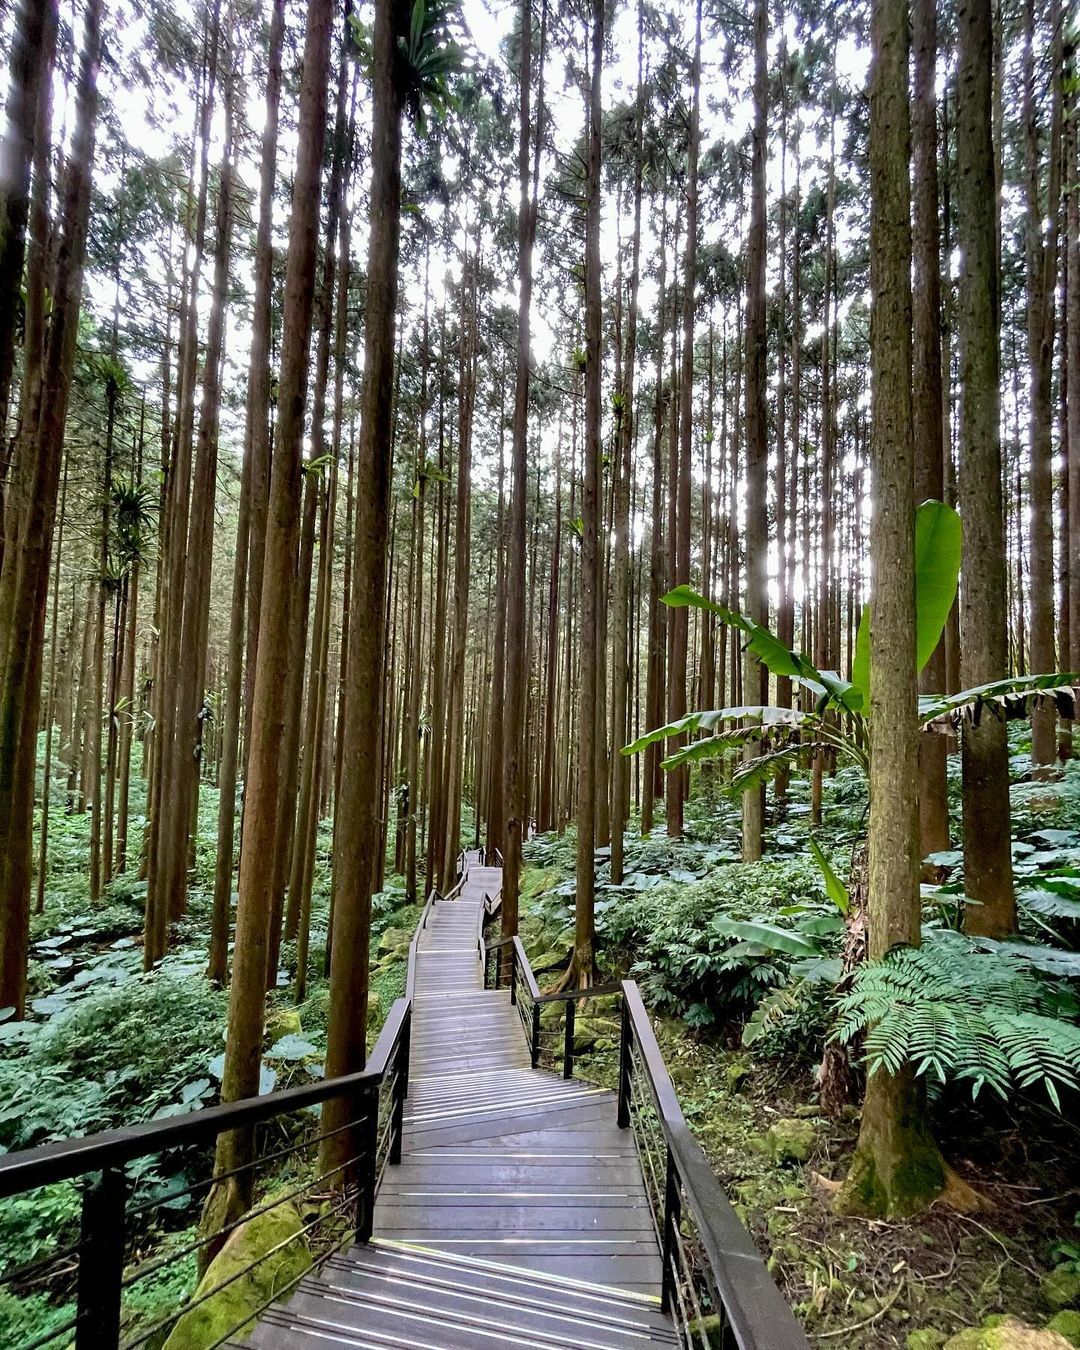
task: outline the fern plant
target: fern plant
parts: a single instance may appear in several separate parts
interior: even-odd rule
[[[1023,955],[1010,952],[1007,943],[986,951],[957,933],[941,929],[919,948],[899,947],[857,971],[852,988],[839,1001],[834,1037],[844,1044],[864,1033],[867,1072],[885,1071],[893,1075],[909,1064],[918,1074],[941,1083],[952,1080],[970,1081],[974,1098],[986,1085],[1004,1099],[1018,1090],[1041,1087],[1060,1111],[1060,1090],[1076,1090],[1080,1083],[1080,1027],[1075,1024],[1078,1006],[1067,986],[1038,976]]]

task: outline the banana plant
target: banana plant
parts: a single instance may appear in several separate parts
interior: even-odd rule
[[[785,762],[808,752],[830,749],[869,773],[870,669],[869,606],[864,607],[856,638],[851,681],[834,672],[819,670],[809,659],[786,646],[764,625],[681,584],[661,598],[670,607],[694,607],[715,615],[723,623],[746,635],[744,648],[774,675],[789,678],[813,696],[810,708],[784,708],[772,705],[731,706],[707,711],[696,711],[646,733],[621,749],[624,755],[636,754],[649,746],[683,734],[692,738],[661,762],[665,770],[716,757],[751,744],[759,746],[759,754],[738,764],[729,791],[736,796],[769,779]],[[957,592],[962,546],[961,521],[955,510],[940,501],[928,500],[917,508],[915,526],[916,648],[918,671],[924,668],[939,641]],[[919,720],[926,732],[954,732],[965,718],[975,723],[988,711],[1009,718],[1028,716],[1033,699],[1052,698],[1063,717],[1074,718],[1080,675],[1068,673],[1010,677],[950,695],[926,695],[919,698]]]

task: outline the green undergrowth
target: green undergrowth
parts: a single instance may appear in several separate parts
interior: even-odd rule
[[[137,851],[144,821],[137,813],[132,820],[131,870],[110,883],[101,902],[90,903],[87,886],[89,814],[66,813],[62,782],[55,780],[50,819],[50,862],[43,913],[31,921],[30,1004],[25,1022],[0,1021],[0,1149],[8,1151],[158,1118],[197,1112],[219,1101],[229,995],[205,979],[218,805],[216,788],[201,786],[198,837],[187,915],[172,928],[169,955],[152,973],[142,971],[142,936],[146,883],[137,879]],[[129,1168],[132,1206],[150,1205],[133,1234],[141,1258],[160,1267],[125,1293],[124,1309],[129,1328],[148,1328],[179,1306],[196,1285],[195,1257],[170,1259],[195,1238],[202,1191],[185,1198],[178,1193],[207,1174],[210,1152],[199,1148],[138,1161]],[[312,902],[311,956],[306,998],[295,1004],[296,944],[283,944],[277,987],[268,998],[260,1092],[323,1077],[330,989],[322,965],[329,911],[331,821],[319,830]],[[0,1203],[0,1278],[62,1249],[78,1239],[82,1186],[63,1182]],[[372,955],[368,1039],[372,1045],[393,1002],[404,994],[407,948],[421,909],[405,903],[403,879],[390,875],[372,905]],[[16,1347],[61,1325],[73,1315],[74,1277],[58,1267],[44,1283],[13,1282],[0,1293],[0,1345]],[[257,1197],[307,1178],[315,1161],[311,1151],[281,1160],[258,1177]],[[317,1130],[316,1112],[286,1122],[283,1133],[300,1138]],[[133,778],[135,811],[142,808],[141,779]]]
[[[1010,1314],[1037,1328],[1080,1307],[1080,1218],[1074,1201],[1080,972],[1080,764],[1071,762],[1054,782],[1031,782],[1025,736],[1012,730],[1014,857],[1021,931],[1009,944],[972,943],[958,932],[965,903],[961,849],[929,858],[924,868],[924,959],[890,972],[875,966],[844,1007],[848,1031],[874,1021],[885,1030],[869,1043],[884,1063],[910,1057],[930,1087],[933,1129],[952,1167],[988,1201],[985,1213],[966,1216],[936,1207],[915,1221],[888,1224],[837,1215],[832,1200],[848,1169],[859,1129],[857,1104],[832,1120],[819,1107],[817,1071],[841,1009],[834,991],[843,939],[843,914],[808,850],[811,833],[841,880],[866,829],[865,784],[850,770],[826,780],[822,826],[810,831],[807,782],[796,778],[781,811],[771,802],[764,863],[738,863],[738,809],[724,797],[717,778],[696,772],[685,838],[669,841],[661,825],[645,840],[630,822],[623,884],[612,886],[602,851],[596,894],[598,979],[634,977],[653,1013],[661,1046],[688,1121],[778,1284],[815,1340],[846,1347],[933,1347],[985,1318]],[[572,830],[528,841],[522,901],[522,933],[542,987],[555,985],[567,967],[573,936],[575,849]],[[579,1036],[576,1073],[611,1086],[615,1080],[617,1037]],[[949,759],[952,838],[959,838],[959,763]],[[588,1002],[579,1005],[578,1024],[592,1017]]]

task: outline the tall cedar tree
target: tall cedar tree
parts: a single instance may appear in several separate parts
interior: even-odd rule
[[[364,621],[351,625],[346,672],[341,787],[337,810],[334,862],[337,901],[334,910],[326,1073],[331,1077],[362,1069],[366,1053],[370,909],[380,831],[381,793],[370,760],[371,739],[382,717],[388,535],[393,440],[392,427],[401,191],[402,114],[410,75],[399,52],[399,41],[408,30],[410,7],[406,0],[376,0],[372,56],[372,143],[364,382],[360,439],[352,602]],[[349,1101],[335,1098],[323,1108],[322,1170],[335,1168],[352,1156],[354,1142],[346,1128],[352,1113]]]
[[[913,414],[916,501],[944,499],[940,249],[939,232],[937,106],[935,92],[937,50],[936,0],[912,0],[913,83],[911,120],[913,168]],[[919,739],[919,807],[921,856],[949,848],[949,808],[947,790],[947,738],[929,734]],[[920,676],[921,693],[945,692],[945,642],[942,638]]]
[[[221,1099],[231,1101],[258,1094],[272,896],[274,878],[286,688],[280,667],[290,641],[302,487],[302,453],[315,282],[321,170],[325,137],[329,55],[334,6],[331,0],[309,0],[299,114],[299,133],[286,266],[277,431],[274,447],[264,566],[265,570],[252,715],[252,751],[249,761],[235,937],[235,950]],[[252,1173],[243,1171],[217,1186],[208,1198],[203,1224],[212,1232],[251,1204]],[[218,1137],[216,1172],[230,1172],[251,1160],[251,1132],[235,1131]]]
[[[530,151],[531,144],[532,12],[530,0],[522,0],[520,32],[518,169],[519,181],[518,250],[518,325],[511,458],[512,471],[509,522],[509,560],[506,611],[505,696],[503,702],[503,738],[505,761],[505,834],[501,931],[504,938],[517,934],[522,847],[525,829],[527,783],[525,721],[528,675],[526,644],[526,522],[528,410],[530,371],[530,316],[532,292],[532,255],[536,230],[536,201],[531,190]]]
[[[45,614],[67,410],[74,369],[91,194],[91,180],[97,124],[97,78],[101,52],[101,0],[89,0],[85,11],[71,150],[62,176],[47,322],[36,329],[41,345],[25,351],[19,430],[14,448],[7,499],[4,555],[0,568],[0,1003],[22,1013],[25,1004],[31,880],[35,762],[43,661]],[[45,293],[29,299],[45,308]]]
[[[767,72],[768,0],[756,0],[754,20],[754,120],[752,130],[750,222],[747,255],[745,396],[746,402],[746,523],[744,540],[746,565],[746,613],[759,623],[768,624],[767,552],[768,546],[767,504],[766,347],[766,315],[765,311],[766,257],[765,165],[768,83]],[[764,809],[763,788],[752,788],[742,797],[742,859],[749,862],[761,859]],[[744,703],[751,707],[767,703],[768,672],[749,652],[744,654]],[[759,752],[751,743],[745,752],[749,759]]]
[[[916,667],[914,443],[912,429],[912,331],[907,0],[873,0],[871,13],[870,138],[871,212],[871,457],[873,474],[871,556],[875,580],[870,614],[871,677],[869,871],[869,955],[877,960],[897,944],[919,945],[922,911],[918,881],[918,740]],[[840,1209],[887,1217],[916,1213],[937,1198],[946,1183],[946,1169],[926,1124],[922,1088],[910,1066],[895,1075],[879,1070],[867,1078],[858,1145],[839,1202]]]
[[[991,114],[993,43],[992,0],[958,0],[956,11],[957,75],[956,142],[956,239],[961,262],[957,312],[960,394],[959,497],[964,536],[961,588],[961,684],[971,687],[1004,677],[1008,674],[1007,593],[999,418],[1000,382],[999,331],[1000,327],[997,196]],[[964,865],[966,893],[979,903],[965,908],[964,925],[967,932],[1002,937],[1015,930],[1016,912],[1012,874],[1008,750],[1005,722],[993,716],[965,723],[962,736]]]
[[[579,697],[575,930],[573,957],[568,979],[582,988],[592,982],[594,968],[594,939],[595,851],[598,783],[596,750],[599,652],[598,647],[598,600],[600,577],[602,316],[600,230],[601,202],[601,109],[604,26],[604,0],[594,0],[591,9],[591,73],[588,104],[585,263],[586,350],[585,355],[585,434],[582,497],[581,600],[581,661]]]
[[[256,556],[252,527],[257,489],[256,461],[261,461],[268,438],[270,371],[269,367],[272,276],[271,238],[285,18],[285,0],[273,0],[270,29],[258,218],[256,230],[252,338],[248,372],[243,459],[227,655],[227,678],[219,775],[219,809],[214,894],[208,976],[222,984],[227,977],[229,924],[232,889],[235,817],[244,670],[244,624],[252,620],[248,605],[249,574],[262,568],[261,552]],[[265,470],[258,478],[269,482]]]

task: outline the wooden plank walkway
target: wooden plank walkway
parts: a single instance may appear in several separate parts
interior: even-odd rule
[[[531,1068],[522,1025],[507,991],[485,991],[475,938],[482,905],[501,885],[500,869],[479,866],[473,857],[458,899],[436,903],[418,944],[414,991],[409,1091],[401,1163],[386,1170],[377,1201],[372,1242],[331,1260],[261,1321],[249,1344],[280,1350],[338,1347],[405,1347],[416,1350],[468,1347],[562,1347],[583,1350],[678,1344],[673,1327],[659,1311],[660,1255],[632,1134],[617,1127],[613,1093]]]

